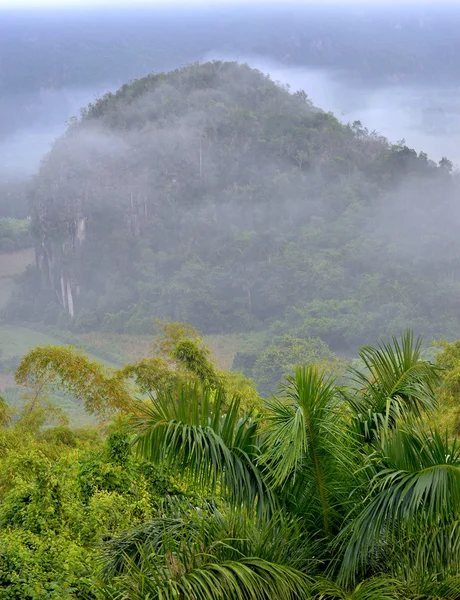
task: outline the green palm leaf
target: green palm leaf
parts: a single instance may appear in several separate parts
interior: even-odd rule
[[[149,563],[150,569],[145,571],[132,566],[128,575],[124,578],[121,589],[106,589],[105,597],[114,600],[245,600],[271,600],[275,598],[282,600],[309,600],[311,597],[309,592],[310,582],[309,578],[294,569],[255,558],[244,558],[238,561],[228,561],[221,563],[210,563],[186,573],[174,572],[174,566],[166,575],[160,572],[157,565],[157,558],[153,555],[144,561],[144,569]],[[170,563],[175,564],[172,558]]]
[[[289,518],[279,512],[273,514],[272,518],[261,523],[250,512],[230,510],[220,511],[210,506],[206,511],[187,510],[179,517],[179,511],[174,519],[162,518],[155,519],[131,532],[120,536],[107,544],[102,557],[104,565],[103,576],[117,591],[108,597],[127,598],[222,598],[269,599],[276,593],[278,598],[292,599],[307,598],[311,580],[307,574],[317,564],[312,557],[315,550],[303,533],[298,521]]]
[[[398,600],[400,597],[397,583],[393,580],[380,577],[381,578],[372,578],[361,582],[352,589],[347,589],[332,581],[327,579],[318,579],[312,589],[312,596],[317,600]]]
[[[422,338],[414,339],[413,333],[409,330],[399,339],[393,337],[391,342],[382,342],[376,347],[363,347],[360,351],[359,355],[365,367],[364,372],[350,367],[349,372],[352,382],[352,390],[344,395],[353,412],[355,430],[364,440],[371,441],[376,439],[383,427],[392,427],[401,415],[408,415],[418,418],[436,408],[435,388],[439,381],[439,369],[422,358]]]
[[[258,440],[258,423],[249,416],[240,417],[240,401],[236,396],[225,411],[224,406],[224,393],[221,389],[211,390],[199,384],[179,383],[176,388],[159,390],[157,395],[139,405],[139,413],[134,420],[134,427],[137,434],[135,442],[138,450],[147,460],[172,465],[179,470],[191,472],[199,484],[204,487],[210,486],[214,492],[218,487],[222,494],[228,494],[231,500],[239,504],[243,502],[249,506],[256,503],[261,514],[273,506],[273,498],[256,464],[259,453]]]
[[[425,573],[416,581],[407,586],[401,586],[402,593],[400,597],[409,598],[415,600],[460,600],[460,575],[452,576],[440,581]]]
[[[279,487],[293,499],[297,510],[311,517],[311,522],[322,523],[323,534],[330,535],[338,524],[337,515],[346,513],[346,504],[351,501],[351,476],[355,469],[355,456],[349,435],[343,425],[343,413],[334,380],[313,365],[297,368],[294,376],[287,377],[279,398],[273,398],[267,402],[268,413],[265,418],[263,453],[261,459],[268,473],[267,477],[272,484]]]
[[[423,569],[444,568],[446,562],[458,566],[460,559],[460,529],[457,524],[460,513],[460,452],[456,444],[436,432],[429,434],[412,430],[398,430],[390,437],[385,437],[379,450],[381,455],[377,457],[380,467],[373,479],[369,498],[359,515],[342,533],[341,537],[348,535],[349,538],[341,570],[341,580],[350,581],[360,567],[364,568],[370,558],[379,548],[384,554],[393,548],[397,548],[400,556],[404,549],[404,542],[418,535],[424,540],[423,553],[419,552],[418,560],[423,559]]]

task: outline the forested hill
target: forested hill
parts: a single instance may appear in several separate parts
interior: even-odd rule
[[[460,287],[458,183],[447,158],[437,165],[401,142],[393,145],[374,132],[370,133],[359,123],[343,125],[334,116],[313,107],[304,91],[293,94],[256,70],[235,63],[213,62],[146,77],[126,85],[89,106],[81,119],[73,123],[45,157],[31,191],[38,268],[29,270],[4,315],[9,319],[38,320],[82,330],[146,332],[153,316],[189,322],[205,332],[265,331],[273,335],[318,336],[336,351],[347,351],[367,341],[409,326],[431,337],[457,336],[460,329]]]

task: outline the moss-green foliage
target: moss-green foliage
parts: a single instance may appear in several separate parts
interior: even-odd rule
[[[0,543],[0,599],[5,600],[41,600],[45,598],[57,600],[77,598],[90,600],[99,597],[94,587],[93,571],[94,567],[86,551],[67,536],[51,533],[46,536],[38,535],[24,529],[12,529],[7,532],[3,531]]]
[[[155,515],[167,495],[182,498],[193,497],[193,489],[176,479],[169,473],[134,457],[129,434],[114,426],[109,434],[97,429],[71,430],[67,427],[37,428],[19,421],[16,425],[0,432],[0,598],[23,600],[77,598],[88,600],[99,598],[97,590],[98,570],[96,559],[99,545],[102,541]]]
[[[10,424],[11,420],[11,410],[8,404],[4,398],[0,396],[0,426],[4,427]]]
[[[438,394],[440,402],[440,409],[436,424],[441,427],[448,427],[456,436],[460,435],[460,341],[450,343],[444,340],[433,342],[433,346],[439,350],[436,356],[436,362],[441,370],[441,385]]]

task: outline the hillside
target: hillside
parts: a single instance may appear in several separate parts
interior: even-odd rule
[[[289,333],[298,337],[319,336],[334,352],[349,353],[368,341],[409,326],[429,337],[456,336],[460,326],[458,306],[458,183],[447,158],[438,165],[399,142],[393,145],[358,122],[346,125],[312,105],[304,92],[292,94],[259,72],[235,63],[213,62],[150,76],[126,85],[89,106],[79,121],[74,121],[45,158],[32,187],[33,226],[39,269],[29,269],[3,315],[10,321],[41,321],[80,332],[100,330],[108,332],[146,333],[153,317],[190,322],[206,333],[264,332],[271,338]],[[261,335],[258,348],[265,346]]]

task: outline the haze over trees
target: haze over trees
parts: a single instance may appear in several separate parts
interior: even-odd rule
[[[456,255],[458,182],[448,158],[436,164],[423,152],[418,154],[402,141],[394,145],[359,122],[347,125],[312,105],[304,91],[293,93],[248,66],[216,61],[138,80],[88,106],[80,120],[73,122],[44,159],[31,188],[32,227],[38,264],[23,275],[20,288],[3,311],[8,319],[38,321],[82,331],[145,333],[153,316],[192,323],[205,333],[266,332],[272,337],[318,338],[337,353],[353,352],[373,338],[411,327],[429,338],[449,336],[460,324],[457,303]],[[247,364],[238,364],[248,375],[265,341],[263,334],[249,351]]]
[[[236,5],[216,3],[180,8],[180,18],[176,6],[116,6],[109,10],[69,8],[65,10],[1,10],[0,21],[0,56],[10,58],[1,62],[0,92],[2,113],[0,124],[0,174],[20,176],[33,172],[49,145],[62,130],[66,119],[77,114],[80,108],[108,90],[114,91],[126,81],[154,72],[167,71],[193,62],[221,58],[249,62],[265,71],[277,71],[277,78],[294,83],[298,80],[318,105],[347,115],[346,120],[360,120],[395,140],[406,136],[410,145],[436,155],[436,161],[446,154],[458,162],[456,141],[459,137],[458,90],[458,32],[460,13],[455,3],[386,2],[344,4],[340,2],[331,9],[330,3],[297,3],[286,5],[240,3]]]

